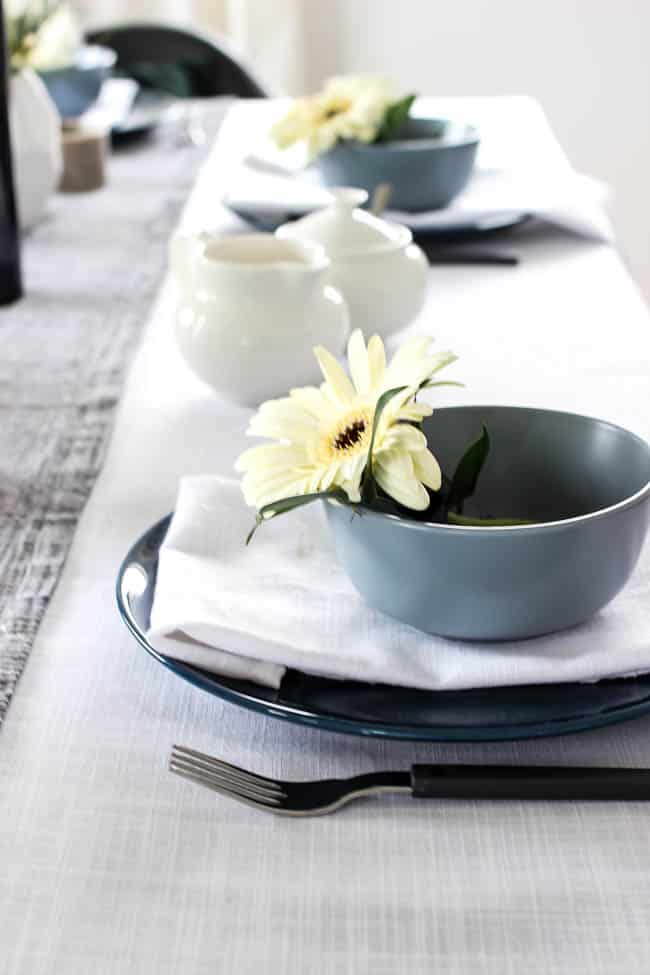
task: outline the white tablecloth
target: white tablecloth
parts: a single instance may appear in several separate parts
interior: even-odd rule
[[[81,522],[63,578],[48,612],[0,736],[0,968],[9,975],[203,975],[221,973],[471,973],[530,974],[646,972],[650,939],[650,807],[639,803],[431,803],[400,799],[358,803],[330,818],[296,821],[267,817],[168,775],[165,766],[172,741],[188,744],[273,775],[291,777],[345,774],[424,761],[579,762],[650,765],[650,718],[584,735],[526,743],[434,746],[371,741],[322,733],[241,711],[180,681],[149,658],[125,632],[113,606],[115,569],[134,537],[171,507],[181,473],[229,472],[241,445],[248,412],[219,403],[181,365],[170,335],[171,292],[165,284],[129,380],[108,459]],[[650,334],[647,310],[613,249],[553,232],[532,231],[518,239],[523,262],[519,268],[433,267],[429,302],[417,326],[460,354],[466,390],[445,392],[445,400],[540,404],[606,416],[650,438]],[[248,104],[227,123],[188,207],[187,224],[227,225],[217,201],[238,155],[249,150],[260,126],[258,105]],[[493,99],[463,105],[475,118],[516,119],[519,136],[556,161],[560,151],[536,106],[526,99]]]

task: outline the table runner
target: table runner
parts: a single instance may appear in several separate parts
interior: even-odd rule
[[[403,767],[416,761],[650,765],[650,718],[593,733],[531,742],[431,745],[358,739],[291,725],[236,708],[180,681],[146,655],[125,631],[114,609],[114,578],[120,560],[136,535],[172,507],[180,474],[232,472],[249,412],[220,403],[183,368],[170,336],[174,301],[167,286],[158,301],[125,390],[106,462],[80,521],[60,584],[46,614],[0,737],[0,822],[11,825],[0,831],[0,942],[6,975],[205,975],[217,972],[340,975],[475,975],[600,975],[645,972],[650,944],[650,808],[642,803],[430,803],[401,799],[359,802],[332,817],[294,822],[266,816],[170,776],[165,767],[174,740],[270,775],[295,779]],[[642,300],[612,248],[534,229],[516,239],[523,261],[517,269],[433,267],[428,305],[418,326],[460,354],[467,390],[452,392],[457,401],[529,403],[603,414],[649,437],[650,328]],[[227,121],[186,213],[187,222],[229,227],[217,203],[234,161],[261,122],[253,105]],[[560,152],[537,106],[517,100],[521,138],[535,139],[541,152]],[[508,119],[512,101],[489,98],[477,105]]]
[[[0,725],[3,719],[41,619],[58,578],[81,511],[100,468],[126,364],[141,330],[166,263],[168,238],[206,152],[191,145],[177,125],[112,156],[107,187],[98,193],[57,196],[52,202],[48,218],[25,239],[23,251],[26,296],[20,303],[0,311]],[[204,113],[206,131],[212,137],[226,108],[221,98]]]

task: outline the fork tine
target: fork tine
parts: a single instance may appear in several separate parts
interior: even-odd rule
[[[191,769],[196,772],[203,773],[223,782],[234,790],[239,791],[243,790],[253,794],[271,798],[281,799],[286,797],[284,792],[263,786],[258,786],[255,782],[251,782],[231,775],[218,769],[207,766],[202,763],[177,757],[172,758],[175,763]]]
[[[179,745],[172,745],[172,757],[201,764],[201,766],[226,775],[233,780],[239,780],[246,784],[253,785],[281,793],[283,789],[281,783],[267,777],[253,773],[204,753]]]
[[[232,792],[246,795],[253,798],[278,802],[285,798],[283,794],[276,793],[253,785],[234,780],[225,775],[203,767],[192,762],[171,757],[170,764],[172,770],[180,769],[201,777],[206,781],[210,781],[224,788],[228,788]]]
[[[173,763],[169,767],[171,771],[190,778],[194,781],[214,789],[236,799],[244,799],[269,808],[277,808],[282,800],[246,789],[237,787],[221,779],[206,772]]]
[[[216,783],[210,779],[204,777],[202,773],[196,773],[184,769],[171,763],[169,769],[175,774],[188,780],[205,787],[215,792],[228,798],[261,808],[265,808],[273,812],[280,807],[279,801],[243,795],[237,792],[233,791],[227,786]]]

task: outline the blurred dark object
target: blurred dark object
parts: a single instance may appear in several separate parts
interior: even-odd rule
[[[19,238],[14,187],[9,125],[9,85],[8,58],[5,35],[5,23],[2,0],[0,0],[0,305],[6,305],[20,298],[22,294],[22,286],[20,269]]]
[[[420,239],[418,242],[431,264],[472,265],[486,265],[517,266],[520,260],[517,254],[500,250],[490,250],[486,246],[476,247],[460,244],[441,246],[439,242]]]
[[[167,93],[178,98],[207,97],[218,95],[233,95],[245,98],[267,97],[268,93],[247,67],[243,66],[221,43],[205,35],[153,23],[135,23],[104,28],[87,33],[87,42],[111,47],[117,54],[116,71],[137,81],[142,87]]]
[[[94,45],[84,45],[78,51],[72,64],[64,67],[38,72],[63,119],[73,119],[83,114],[98,98],[103,82],[108,78],[116,60],[115,52],[105,47]]]

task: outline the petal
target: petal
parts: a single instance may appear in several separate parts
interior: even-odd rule
[[[356,329],[351,335],[348,344],[347,353],[350,373],[356,389],[357,393],[363,394],[369,391],[369,369],[368,356],[364,340],[363,335],[360,329]]]
[[[398,424],[393,424],[386,433],[381,447],[388,449],[395,448],[403,450],[407,452],[421,452],[427,449],[427,441],[423,432],[412,425],[407,423],[400,423]]]
[[[347,459],[341,468],[342,476],[345,481],[349,481],[359,483],[367,462],[367,452],[363,451]]]
[[[387,381],[391,386],[408,385],[412,384],[412,376],[414,371],[418,371],[432,341],[429,336],[413,336],[402,344],[393,357],[387,371]]]
[[[310,112],[306,103],[298,99],[288,114],[273,125],[270,132],[271,136],[280,148],[285,148],[305,136],[308,130],[310,118]]]
[[[324,489],[322,482],[324,474],[323,470],[319,468],[314,470],[308,478],[305,485],[305,493],[317,493]]]
[[[315,468],[307,466],[299,467],[284,467],[268,468],[254,467],[246,471],[244,477],[248,484],[255,484],[258,490],[271,490],[284,483],[304,480],[310,478],[313,474]]]
[[[245,475],[241,485],[245,500],[247,505],[260,509],[271,502],[305,493],[304,486],[301,479],[296,479],[291,472],[285,472],[284,477],[276,479],[272,482],[261,482],[249,474]]]
[[[383,385],[386,389],[394,386],[407,385],[413,387],[415,391],[435,374],[456,360],[456,356],[448,351],[442,351],[432,355],[427,352],[432,341],[429,337],[414,336],[400,347],[393,358],[386,372],[386,377]]]
[[[439,491],[442,483],[442,475],[440,467],[437,460],[430,451],[427,449],[413,454],[412,458],[415,474],[418,479],[434,491]]]
[[[304,448],[291,444],[279,444],[275,443],[261,445],[250,448],[240,455],[235,464],[235,470],[240,471],[267,470],[271,471],[286,468],[296,468],[308,463],[308,457]]]
[[[320,476],[320,490],[328,490],[333,484],[338,472],[338,464],[330,464]]]
[[[294,442],[307,441],[317,436],[319,425],[317,418],[302,408],[299,403],[289,398],[268,401],[262,405],[251,420],[247,431],[249,435],[289,441]]]
[[[326,398],[320,388],[312,387],[299,387],[291,390],[289,395],[292,401],[295,401],[304,411],[320,421],[330,416],[334,416],[335,412],[332,408],[331,404]]]
[[[347,405],[354,399],[355,393],[354,388],[348,376],[332,354],[322,346],[317,346],[314,351],[325,380],[336,400],[343,405]]]
[[[383,433],[400,418],[405,406],[412,398],[415,394],[415,389],[412,387],[406,387],[400,392],[396,393],[388,399],[383,408],[379,425],[379,431]]]
[[[411,458],[408,454],[395,451],[380,454],[373,469],[376,480],[382,489],[391,497],[407,508],[415,510],[425,510],[429,505],[430,499],[426,489],[416,476]]]
[[[445,351],[432,356],[426,356],[418,363],[414,363],[410,371],[409,380],[414,386],[417,389],[429,380],[438,372],[455,361],[458,357],[451,352]]]
[[[258,466],[253,467],[245,473],[241,486],[247,503],[259,508],[273,501],[326,489],[331,481],[329,467],[322,465],[303,465],[295,467],[277,467],[273,468]]]
[[[445,350],[427,358],[427,377],[433,376],[433,375],[454,362],[459,358],[451,351]]]
[[[419,422],[423,419],[432,415],[433,411],[432,407],[428,404],[421,402],[411,402],[400,408],[395,419],[410,421]]]
[[[360,478],[358,479],[352,479],[348,481],[344,481],[340,485],[347,494],[350,501],[357,503],[361,501],[360,486]]]
[[[375,389],[379,387],[383,381],[386,369],[386,362],[384,345],[382,339],[377,335],[373,335],[369,341],[367,351],[369,378],[370,388]]]

